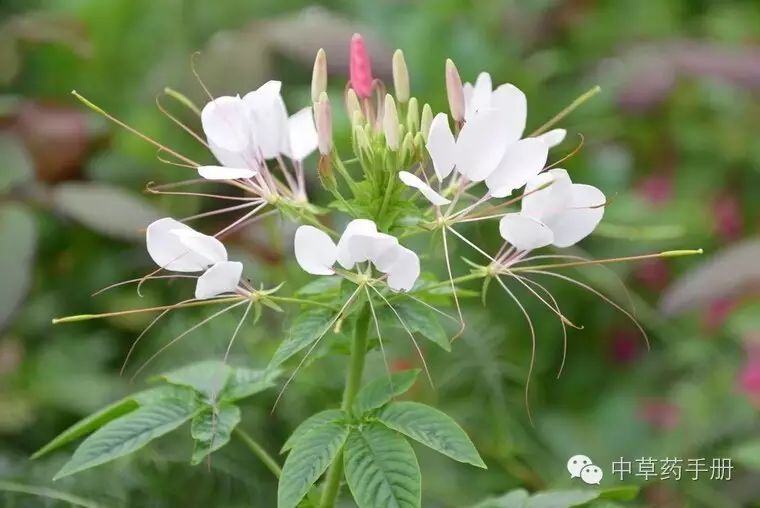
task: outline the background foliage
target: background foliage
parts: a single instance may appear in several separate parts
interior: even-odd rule
[[[646,262],[614,268],[629,287],[640,319],[652,336],[650,352],[630,321],[589,294],[568,285],[551,285],[567,316],[586,328],[571,331],[564,374],[555,379],[563,355],[559,323],[523,294],[537,320],[538,348],[530,400],[535,426],[529,425],[523,395],[530,354],[529,334],[519,311],[501,294],[493,291],[485,308],[476,297],[465,303],[470,325],[451,353],[425,347],[436,389],[419,380],[406,397],[446,410],[468,431],[489,467],[485,472],[420,449],[424,506],[462,507],[519,487],[530,491],[573,487],[564,466],[568,456],[584,452],[605,468],[617,457],[732,457],[736,468],[732,481],[631,479],[644,488],[634,506],[760,506],[760,322],[757,317],[759,172],[760,4],[752,1],[539,0],[534,2],[441,0],[397,1],[329,1],[313,7],[296,0],[165,0],[5,0],[0,7],[0,436],[0,490],[10,482],[67,492],[103,506],[188,507],[273,506],[276,486],[268,470],[235,441],[196,467],[187,465],[192,449],[189,433],[175,433],[127,458],[53,484],[50,479],[71,454],[67,449],[34,462],[28,456],[75,420],[147,385],[151,376],[204,358],[221,358],[235,318],[221,319],[176,345],[135,381],[118,373],[127,350],[150,317],[136,316],[52,327],[51,317],[177,301],[190,287],[180,283],[146,285],[142,299],[127,287],[91,299],[96,289],[149,271],[139,227],[158,215],[186,216],[210,208],[204,199],[145,196],[145,182],[180,180],[184,170],[159,163],[153,148],[88,112],[68,94],[74,88],[127,122],[185,152],[203,158],[203,150],[155,109],[155,97],[168,85],[202,102],[203,95],[190,70],[190,55],[199,49],[198,71],[215,95],[248,91],[269,78],[283,79],[291,109],[308,102],[311,61],[318,46],[327,49],[333,98],[344,89],[349,35],[358,30],[370,36],[376,74],[390,82],[390,50],[403,47],[411,73],[413,93],[444,111],[443,62],[451,56],[469,81],[482,69],[527,91],[531,126],[537,126],[595,83],[604,91],[567,120],[569,152],[579,133],[585,137],[584,149],[564,166],[613,198],[601,227],[582,247],[597,258],[695,246],[706,249],[703,258]],[[274,389],[240,402],[243,426],[275,453],[300,421],[339,400],[342,378],[324,373],[342,371],[346,357],[319,358],[300,374],[273,414]],[[234,237],[234,258],[246,261],[246,273],[257,282],[308,281],[291,260],[292,223],[271,221]],[[258,326],[245,328],[232,355],[234,366],[265,367],[282,337],[280,317],[266,312]],[[139,345],[131,371],[169,339],[196,322],[207,311],[190,309],[169,317]],[[593,269],[576,273],[624,303],[626,297],[609,271]],[[400,335],[389,350],[395,370],[420,366],[412,349]],[[0,494],[0,504],[13,507],[66,506],[70,504],[23,494]],[[336,113],[338,142],[348,146],[348,122]],[[373,357],[368,375],[381,373],[382,360]],[[469,231],[484,244],[489,231]],[[473,255],[460,247],[455,257]]]

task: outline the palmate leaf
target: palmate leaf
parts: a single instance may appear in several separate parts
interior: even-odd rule
[[[55,476],[54,480],[59,479],[110,461],[138,450],[151,441],[175,429],[193,417],[201,409],[195,400],[179,399],[166,399],[159,404],[142,407],[106,424],[91,435],[79,446],[71,458]]]
[[[209,360],[192,364],[161,375],[160,377],[167,382],[172,384],[189,387],[203,395],[206,399],[211,400],[217,398],[226,384],[232,372],[232,368],[223,362],[215,360]]]
[[[457,423],[443,412],[421,403],[403,401],[390,403],[378,413],[377,418],[382,424],[415,440],[459,462],[468,463],[481,468],[487,468],[470,439]]]
[[[413,333],[418,333],[423,337],[431,341],[446,351],[452,351],[447,333],[440,323],[438,315],[433,311],[418,302],[410,301],[406,301],[402,303],[393,302],[393,306],[408,329]],[[396,315],[389,309],[385,309],[383,313],[385,323],[394,326],[401,326]]]
[[[291,327],[288,337],[283,341],[275,352],[269,365],[270,369],[276,368],[300,351],[314,343],[325,331],[334,317],[334,312],[328,309],[319,308],[306,311],[297,316]]]
[[[371,381],[361,388],[353,404],[352,410],[355,415],[361,415],[369,411],[380,407],[391,401],[393,398],[406,392],[413,386],[420,371],[418,368],[380,377]]]
[[[418,463],[413,450],[403,436],[374,422],[360,429],[352,430],[347,440],[344,452],[344,465],[346,478],[354,499],[360,508],[417,508],[421,506],[421,476]]]
[[[319,426],[310,431],[295,443],[283,466],[278,488],[278,508],[295,508],[318,478],[322,475],[338,454],[346,440],[349,430],[344,424],[334,422]]]
[[[281,449],[281,454],[293,448],[306,434],[315,429],[324,425],[337,422],[342,424],[345,419],[345,413],[339,409],[329,409],[317,413],[311,416],[298,425],[291,435],[284,444]]]
[[[192,400],[193,394],[191,390],[182,387],[162,386],[136,393],[122,399],[90,415],[74,424],[32,455],[32,460],[40,457],[80,437],[91,433],[111,421],[135,410],[141,406],[157,403],[165,399],[177,399]]]
[[[277,369],[271,369],[259,370],[244,368],[235,368],[229,378],[226,385],[223,389],[221,399],[229,401],[236,401],[266,390],[274,385],[276,380],[280,376],[281,371]]]
[[[208,407],[193,418],[191,425],[191,435],[195,441],[195,445],[191,460],[191,464],[195,465],[201,462],[206,456],[227,444],[235,427],[240,423],[241,415],[239,407],[232,404],[224,403],[215,408]]]

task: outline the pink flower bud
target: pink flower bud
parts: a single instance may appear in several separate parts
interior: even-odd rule
[[[446,86],[449,105],[452,117],[455,121],[460,122],[464,120],[465,107],[464,92],[460,76],[454,63],[451,59],[447,59],[445,70]]]
[[[326,54],[324,49],[319,49],[314,62],[312,77],[311,88],[312,102],[318,102],[320,94],[326,91],[327,83],[327,67]]]
[[[351,86],[360,98],[367,98],[371,96],[373,79],[372,75],[371,64],[365,45],[363,37],[358,33],[353,35],[350,46],[350,78]]]

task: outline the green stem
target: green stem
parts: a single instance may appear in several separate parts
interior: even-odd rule
[[[584,103],[591,98],[600,92],[601,88],[597,85],[592,88],[577,98],[569,105],[541,126],[529,134],[530,137],[535,137],[547,131],[556,124]]]
[[[349,368],[341,407],[345,412],[349,412],[356,396],[360,388],[366,354],[370,321],[370,311],[368,303],[359,311],[359,315],[355,324]],[[339,493],[341,480],[343,473],[343,459],[341,450],[327,473],[324,489],[320,505],[321,508],[333,508]]]
[[[266,450],[247,433],[238,427],[234,431],[235,433],[254,455],[256,455],[273,474],[276,478],[280,477],[282,471],[279,465]]]

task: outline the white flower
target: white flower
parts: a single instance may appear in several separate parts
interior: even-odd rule
[[[355,219],[348,224],[337,245],[322,231],[310,225],[300,226],[296,232],[294,243],[294,248],[297,261],[304,271],[317,275],[330,275],[334,273],[333,266],[337,262],[345,269],[352,269],[355,264],[370,261],[378,271],[387,274],[387,284],[393,291],[405,291],[411,289],[420,273],[419,259],[414,252],[400,245],[395,237],[377,231],[374,221],[363,219]]]
[[[164,218],[153,222],[148,227],[146,233],[147,250],[153,261],[163,269],[176,272],[204,272],[196,282],[195,299],[205,299],[224,293],[233,292],[237,289],[243,269],[243,263],[228,261],[226,248],[218,239],[198,232],[190,227],[171,218]]]
[[[589,185],[573,183],[565,169],[552,169],[531,179],[526,186],[520,213],[509,213],[500,220],[500,235],[520,251],[527,251],[551,244],[557,247],[570,247],[590,234],[600,222],[604,212],[605,196],[598,188]]]
[[[203,178],[215,180],[227,179],[250,178],[257,174],[263,159],[271,159],[283,155],[300,162],[317,148],[317,134],[311,108],[305,108],[289,117],[281,93],[281,82],[270,81],[242,97],[223,96],[210,101],[202,110],[201,121],[210,149],[221,165],[200,166],[197,171]]]
[[[451,203],[450,200],[442,196],[421,179],[412,173],[405,171],[400,171],[398,175],[401,181],[408,186],[418,189],[433,205],[438,206],[445,205]]]

